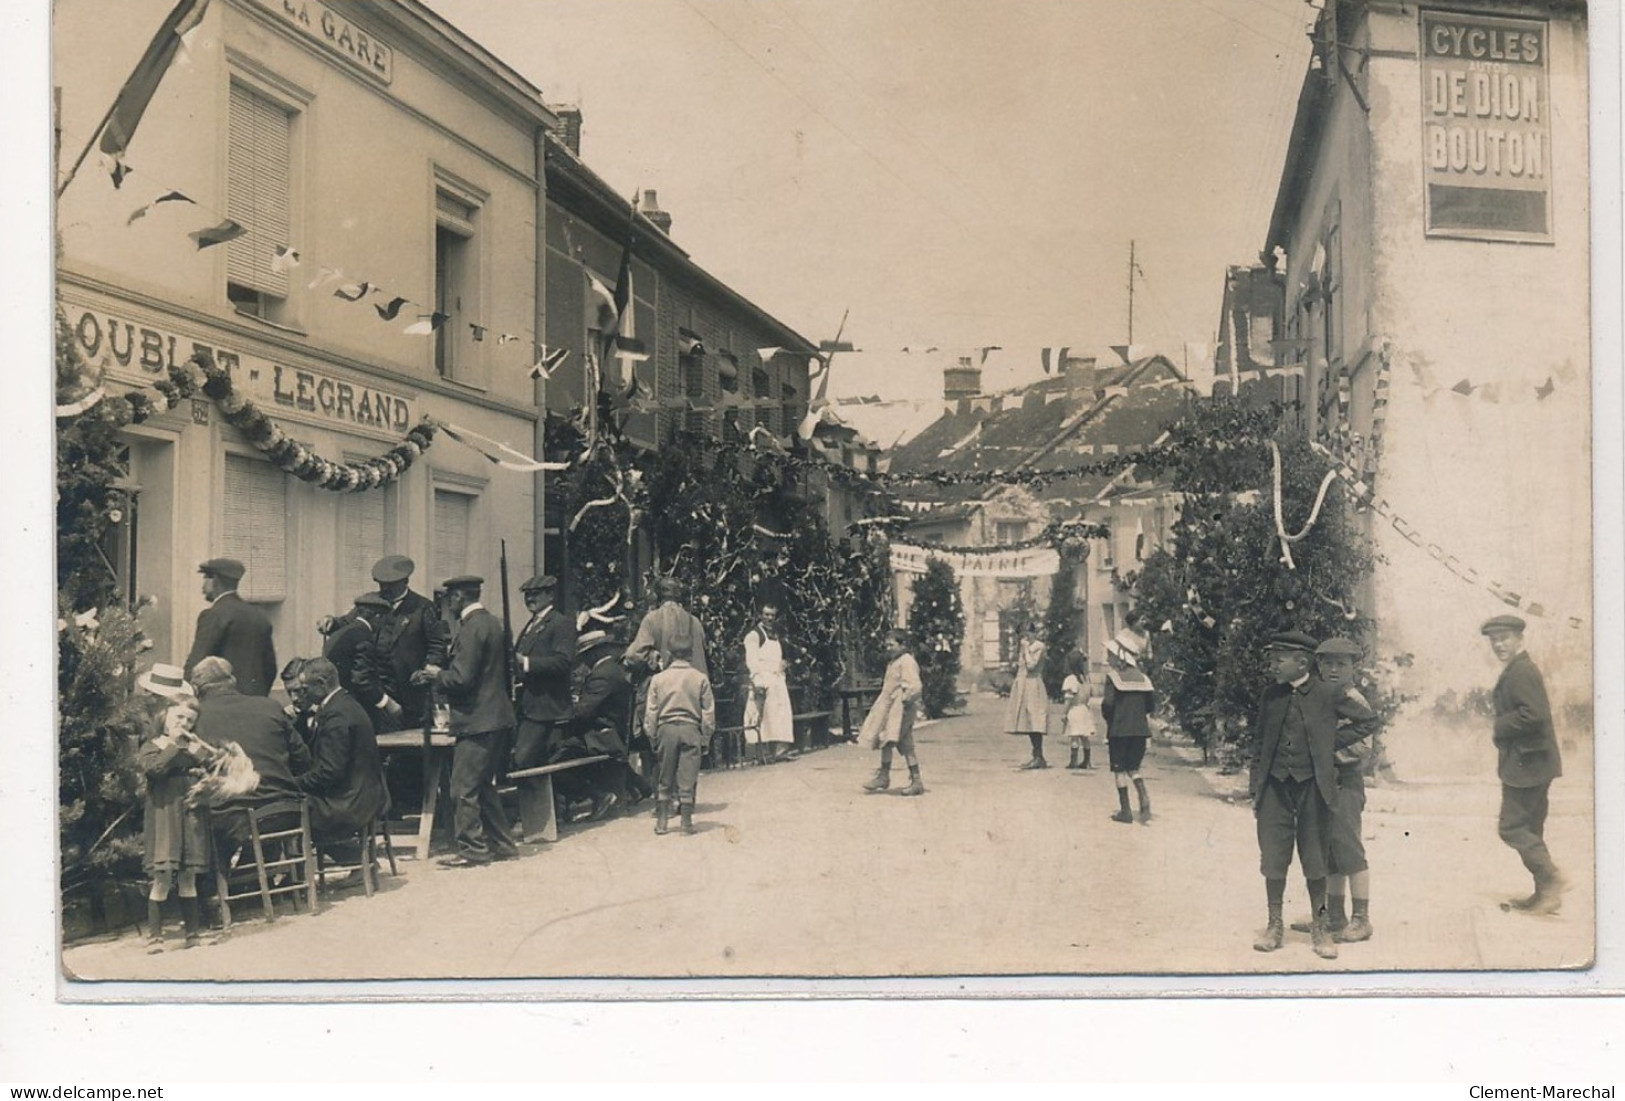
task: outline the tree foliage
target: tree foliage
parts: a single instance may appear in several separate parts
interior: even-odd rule
[[[1052,580],[1049,602],[1044,624],[1043,638],[1046,648],[1042,677],[1049,697],[1057,701],[1062,699],[1062,685],[1067,675],[1067,661],[1070,654],[1078,645],[1078,616],[1074,604],[1077,562],[1070,556],[1063,555],[1058,569]]]
[[[922,704],[927,717],[940,717],[956,704],[958,697],[956,684],[960,668],[960,651],[965,629],[965,619],[956,574],[945,561],[934,557],[927,561],[925,572],[914,579],[909,617],[909,630],[914,639],[922,683]]]
[[[1275,528],[1270,440],[1281,452],[1283,525],[1292,533],[1306,524],[1327,465],[1285,421],[1283,406],[1260,407],[1231,397],[1198,402],[1170,431],[1168,455],[1156,471],[1183,499],[1167,545],[1150,554],[1142,569],[1128,578],[1144,628],[1153,637],[1151,674],[1184,728],[1205,744],[1214,734],[1245,749],[1260,692],[1268,681],[1262,648],[1271,633],[1299,629],[1321,639],[1339,634],[1363,643],[1374,625],[1360,609],[1359,595],[1373,568],[1371,553],[1348,510],[1340,482],[1335,482],[1315,524],[1291,547],[1295,568],[1286,567]]]

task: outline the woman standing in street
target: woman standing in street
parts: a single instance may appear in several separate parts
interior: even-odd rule
[[[1015,735],[1027,735],[1031,745],[1031,758],[1018,768],[1025,770],[1044,769],[1048,767],[1043,752],[1043,740],[1047,725],[1048,709],[1047,693],[1041,676],[1046,648],[1038,636],[1037,624],[1029,623],[1022,632],[1023,636],[1018,648],[1015,678],[1011,686],[1006,715],[1006,732]]]

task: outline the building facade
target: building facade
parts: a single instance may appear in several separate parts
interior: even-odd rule
[[[1385,653],[1414,655],[1417,687],[1425,693],[1462,692],[1493,680],[1493,664],[1477,643],[1478,622],[1515,605],[1530,622],[1530,645],[1545,665],[1557,703],[1590,700],[1591,556],[1587,25],[1585,3],[1553,0],[1427,7],[1367,0],[1338,0],[1322,10],[1264,250],[1283,289],[1283,337],[1304,369],[1304,428],[1363,474],[1383,508],[1364,510],[1379,557],[1371,599]]]
[[[118,187],[108,166],[88,160],[59,200],[59,304],[84,360],[115,389],[150,385],[202,346],[231,371],[235,387],[295,438],[331,461],[363,460],[384,453],[426,415],[530,451],[539,417],[529,369],[538,321],[543,132],[557,124],[536,89],[421,4],[301,0],[215,0],[163,79],[126,153]],[[158,598],[147,628],[158,660],[181,660],[203,604],[196,565],[211,556],[239,557],[249,567],[240,591],[270,615],[280,658],[320,652],[316,621],[373,587],[369,565],[383,553],[407,553],[419,564],[413,586],[427,591],[447,576],[475,572],[496,581],[499,546],[505,543],[516,583],[541,562],[534,518],[540,476],[504,470],[443,435],[397,482],[365,492],[329,493],[281,472],[201,397],[128,429],[128,510],[108,557],[128,592]],[[64,0],[54,8],[61,149],[83,149],[171,3]],[[218,245],[193,235],[230,219],[245,232]]]

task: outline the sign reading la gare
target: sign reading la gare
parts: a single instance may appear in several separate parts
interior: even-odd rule
[[[308,414],[313,419],[394,432],[407,432],[414,420],[410,399],[312,369],[294,367],[204,343],[192,338],[88,308],[70,312],[70,322],[78,348],[87,366],[103,368],[113,374],[145,376],[144,383],[187,361],[195,351],[204,351],[230,372],[237,391],[263,404],[264,411],[274,415],[279,411]]]

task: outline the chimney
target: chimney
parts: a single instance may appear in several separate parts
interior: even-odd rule
[[[553,112],[558,117],[560,125],[558,136],[565,146],[579,158],[581,151],[582,112],[579,107],[565,105],[554,107]]]
[[[1097,357],[1089,357],[1068,357],[1062,365],[1064,376],[1073,392],[1086,391],[1094,391],[1097,387]]]
[[[640,212],[663,233],[669,235],[672,222],[671,215],[659,208],[657,193],[655,189],[645,189],[642,193],[642,197],[639,206]]]
[[[982,375],[980,368],[973,366],[969,356],[961,356],[955,365],[944,369],[944,398],[949,401],[976,396],[981,393]]]

